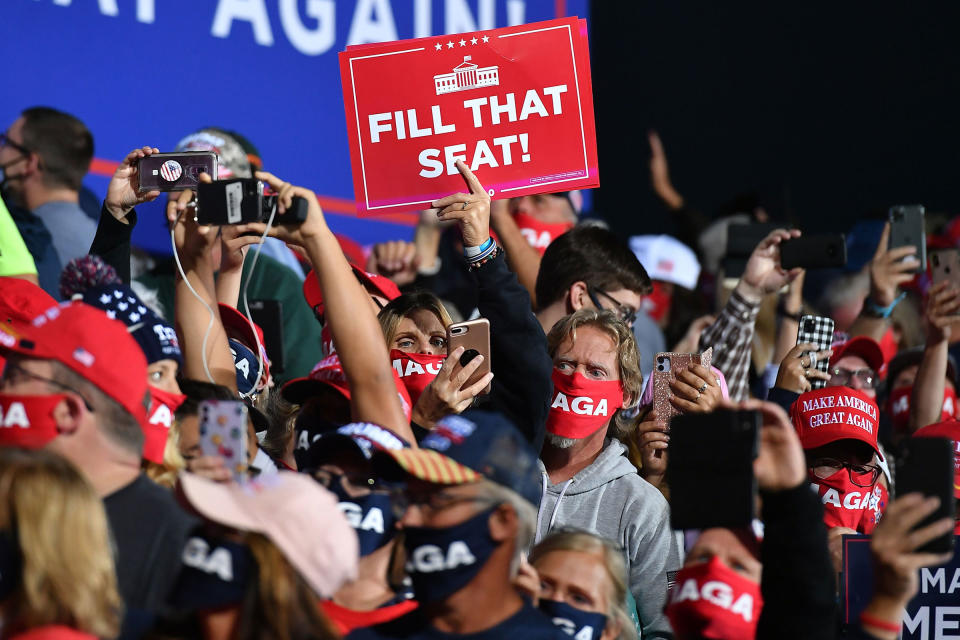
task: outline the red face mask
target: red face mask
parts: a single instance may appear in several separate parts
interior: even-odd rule
[[[434,355],[414,353],[407,353],[399,350],[393,349],[390,354],[394,369],[408,392],[412,403],[415,404],[424,390],[433,380],[439,372],[446,355]]]
[[[892,425],[897,432],[905,432],[909,429],[910,411],[910,397],[914,386],[910,386],[893,390],[890,394],[885,407],[892,417]],[[957,400],[956,391],[944,385],[944,396],[940,418],[938,422],[954,419],[956,415],[956,404]]]
[[[530,245],[536,249],[542,257],[549,244],[556,238],[572,228],[574,224],[569,222],[557,223],[545,223],[524,212],[517,212],[513,217],[521,232]]]
[[[35,449],[41,448],[57,437],[59,432],[53,415],[55,407],[68,396],[64,394],[40,395],[17,395],[0,393],[0,446],[8,446]]]
[[[670,294],[665,291],[661,283],[653,280],[651,293],[643,296],[641,304],[644,311],[656,322],[660,322],[670,308],[672,299]]]
[[[728,640],[751,640],[755,637],[757,623],[763,603],[759,584],[753,582],[729,568],[718,557],[713,557],[709,562],[683,568],[677,573],[676,582],[668,605],[665,610],[678,640],[690,638],[704,638]]]
[[[623,390],[620,380],[589,380],[577,371],[570,376],[554,368],[552,375],[554,387],[553,398],[545,427],[549,433],[566,438],[581,439],[591,435],[606,424],[618,409],[623,406]]]
[[[851,482],[847,469],[843,468],[825,479],[816,477],[810,471],[810,478],[823,504],[824,512],[824,522],[828,528],[840,526],[853,529],[864,534],[863,526],[864,512],[870,505],[873,499],[879,500],[879,496],[874,496],[875,487],[860,487]]]
[[[142,458],[162,465],[164,450],[176,409],[187,399],[185,395],[172,393],[150,385],[149,389],[151,396],[151,407],[147,423],[143,427],[145,438]]]

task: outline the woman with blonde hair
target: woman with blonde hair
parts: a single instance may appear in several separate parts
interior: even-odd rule
[[[530,296],[507,265],[507,257],[490,235],[490,198],[477,177],[464,163],[458,161],[457,165],[469,193],[457,193],[436,201],[438,219],[458,223],[464,252],[462,268],[471,282],[476,282],[476,308],[479,316],[489,321],[490,341],[489,363],[491,371],[473,384],[466,383],[484,361],[459,347],[447,354],[446,331],[451,322],[439,299],[432,293],[418,292],[405,294],[393,300],[380,311],[379,316],[393,365],[408,391],[414,404],[412,422],[426,429],[432,429],[438,420],[447,415],[460,413],[476,403],[479,408],[503,413],[517,426],[536,450],[541,447],[549,405],[551,363],[546,354],[546,343],[542,328],[531,310]]]
[[[81,474],[65,459],[47,451],[0,448],[0,636],[6,640],[115,638],[120,630],[122,603],[118,593],[108,525],[102,501]]]
[[[533,549],[529,561],[539,576],[539,608],[570,635],[579,640],[637,640],[636,628],[626,608],[628,594],[626,568],[623,550],[608,540],[587,532],[571,529],[561,529],[549,535]]]

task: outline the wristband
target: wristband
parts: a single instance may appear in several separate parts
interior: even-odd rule
[[[467,268],[471,271],[477,270],[483,265],[494,260],[502,253],[502,249],[498,245],[494,244],[491,250],[483,257],[481,257],[477,260],[470,260]]]
[[[907,292],[901,292],[893,301],[889,306],[884,307],[880,306],[869,297],[864,301],[863,308],[863,313],[870,317],[881,319],[885,319],[889,318],[895,308],[906,296]]]
[[[883,620],[872,616],[866,613],[861,613],[860,618],[861,623],[862,623],[875,628],[896,633],[900,632],[902,628],[902,623],[894,623],[887,620]]]
[[[464,247],[464,254],[468,259],[473,258],[490,249],[494,241],[493,241],[492,237],[488,237],[488,239],[479,246]]]

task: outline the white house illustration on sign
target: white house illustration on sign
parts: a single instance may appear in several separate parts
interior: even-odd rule
[[[464,56],[464,62],[454,68],[453,72],[434,76],[436,95],[439,95],[482,87],[499,85],[499,77],[498,66],[494,66],[479,68],[477,64],[471,62],[471,56]]]

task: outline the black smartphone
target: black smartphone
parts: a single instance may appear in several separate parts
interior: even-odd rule
[[[802,236],[783,241],[780,246],[781,265],[783,269],[804,268],[804,269],[845,267],[847,261],[846,240],[844,234],[825,234],[821,235]]]
[[[759,411],[719,409],[709,414],[685,414],[674,417],[671,423],[668,466],[666,476],[671,495],[671,524],[674,529],[703,529],[711,527],[734,527],[749,526],[756,516],[758,490],[752,464],[758,455],[761,418]],[[705,491],[709,493],[710,499],[704,500]]]
[[[924,218],[925,214],[924,206],[919,205],[902,205],[893,207],[889,210],[890,232],[888,245],[890,249],[905,246],[916,246],[915,258],[921,263],[915,272],[921,272],[926,270],[927,259],[926,254],[926,239]]]
[[[730,224],[727,229],[727,237],[725,254],[722,263],[725,278],[737,278],[741,277],[750,256],[757,245],[773,231],[781,226],[774,223],[754,223],[750,224]]]
[[[276,195],[264,195],[264,184],[255,178],[238,178],[197,184],[197,223],[205,225],[225,225],[267,221],[276,203]],[[294,197],[290,208],[282,215],[277,214],[274,218],[274,223],[294,225],[299,224],[306,220],[308,205],[307,201],[300,197]]]
[[[263,329],[265,346],[270,362],[270,370],[272,375],[278,375],[284,373],[283,311],[282,304],[279,300],[249,300],[249,311],[255,323]]]
[[[901,456],[896,461],[896,492],[898,496],[916,492],[928,496],[936,496],[940,498],[940,506],[936,511],[918,524],[916,528],[921,528],[945,517],[956,518],[956,499],[953,487],[954,483],[955,465],[954,441],[946,438],[909,438],[904,443]],[[942,536],[933,540],[917,549],[917,552],[944,553],[954,549],[954,535],[952,530]]]
[[[209,151],[192,151],[194,152],[160,153],[140,158],[137,162],[140,193],[154,190],[165,191],[180,191],[196,187],[199,182],[199,173],[207,173],[213,179],[217,179],[218,161],[216,153]]]

